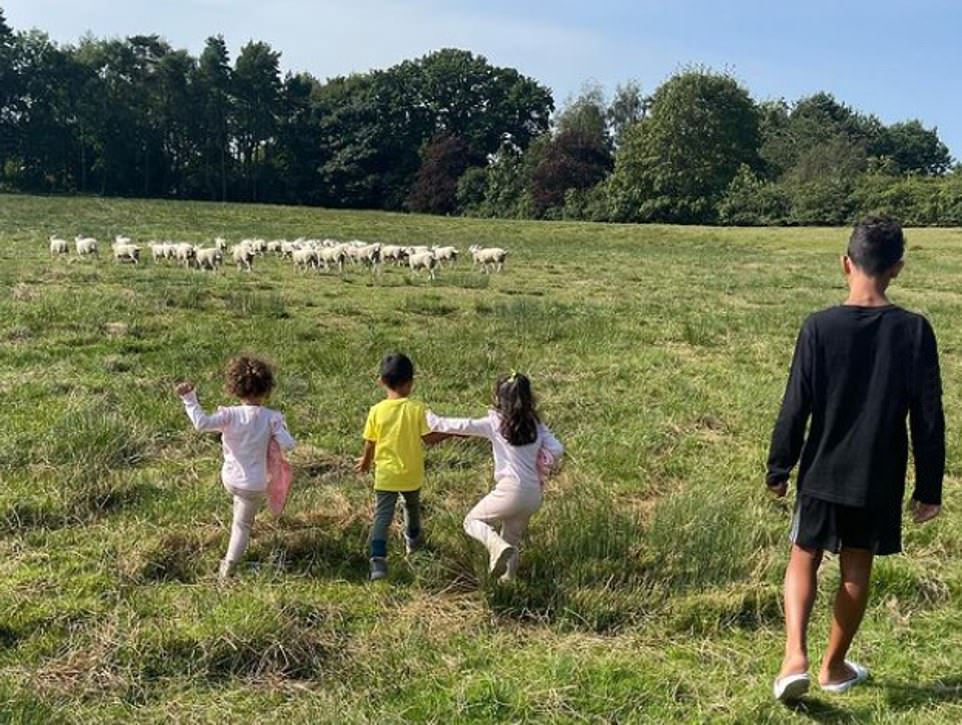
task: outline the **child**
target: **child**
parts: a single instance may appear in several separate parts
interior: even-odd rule
[[[386,391],[386,398],[370,409],[363,433],[365,443],[362,457],[357,460],[355,470],[360,473],[369,472],[372,461],[375,465],[376,509],[370,539],[370,580],[384,579],[387,575],[387,534],[394,516],[398,493],[403,499],[406,553],[411,553],[421,544],[420,493],[424,470],[423,442],[429,444],[445,438],[431,433],[427,423],[427,407],[422,403],[408,398],[414,386],[414,365],[406,355],[398,353],[385,356],[380,366],[379,383]]]
[[[274,386],[273,372],[267,363],[252,357],[237,357],[229,362],[225,372],[227,393],[241,400],[241,405],[219,408],[216,413],[207,416],[199,405],[193,384],[186,382],[176,385],[176,392],[182,399],[188,416],[198,431],[221,431],[224,460],[221,475],[223,484],[233,498],[233,520],[227,552],[219,567],[219,578],[223,580],[230,577],[247,547],[255,515],[264,503],[268,484],[268,447],[274,441],[285,451],[295,446],[281,413],[264,407]]]
[[[867,605],[873,556],[898,553],[901,549],[901,513],[908,449],[906,421],[909,417],[916,476],[912,505],[915,523],[927,522],[940,512],[945,451],[939,363],[934,332],[925,318],[889,303],[885,290],[903,268],[904,238],[900,226],[889,220],[870,217],[855,227],[842,263],[850,291],[844,304],[811,315],[801,328],[782,407],[772,437],[767,480],[769,490],[778,497],[785,496],[790,472],[801,456],[797,498],[791,533],[792,550],[785,578],[786,649],[784,659],[773,689],[777,700],[797,700],[809,687],[806,632],[816,593],[817,572],[825,550],[839,554],[841,574],[829,644],[821,665],[818,681],[825,692],[841,693],[867,679],[869,670],[845,658]]]
[[[547,467],[563,454],[563,447],[539,417],[529,379],[524,374],[514,373],[498,379],[495,385],[493,407],[486,417],[477,419],[444,418],[429,414],[428,421],[433,431],[453,435],[477,436],[491,440],[494,458],[495,488],[468,513],[463,524],[465,532],[486,546],[489,553],[489,573],[507,582],[515,577],[518,565],[518,546],[530,519],[542,504],[542,479]],[[493,529],[500,524],[500,534]]]

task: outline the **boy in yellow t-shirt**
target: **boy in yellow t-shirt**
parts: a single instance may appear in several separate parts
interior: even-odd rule
[[[408,398],[414,385],[414,365],[407,356],[397,353],[386,356],[380,365],[379,382],[386,390],[386,398],[371,408],[363,432],[365,443],[362,457],[358,459],[355,468],[360,473],[369,472],[372,461],[375,465],[375,482],[376,508],[370,539],[370,578],[376,580],[387,577],[387,534],[394,516],[398,493],[403,497],[406,552],[411,553],[421,544],[420,502],[419,497],[424,471],[423,445],[443,440],[447,435],[431,432],[427,422],[427,407],[422,403]]]

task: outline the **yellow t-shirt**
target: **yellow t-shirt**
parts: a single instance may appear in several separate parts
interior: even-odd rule
[[[424,459],[422,437],[430,432],[427,420],[427,407],[421,402],[405,398],[385,399],[371,408],[365,425],[363,439],[375,442],[375,490],[390,491],[413,491],[421,488],[424,470]]]

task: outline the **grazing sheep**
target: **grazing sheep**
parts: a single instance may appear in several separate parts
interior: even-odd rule
[[[226,238],[220,237],[216,237],[214,240],[214,246],[223,253],[227,250],[228,246]]]
[[[69,246],[66,240],[55,236],[49,236],[49,250],[51,255],[63,255],[69,253]]]
[[[468,249],[471,252],[473,260],[473,269],[480,265],[483,272],[488,273],[492,271],[491,267],[496,267],[495,271],[502,272],[507,254],[506,250],[499,248],[484,248],[474,245]]]
[[[115,242],[112,247],[115,262],[130,262],[134,264],[139,264],[140,250],[138,246],[131,244],[123,244]]]
[[[430,251],[415,254],[408,257],[408,263],[411,270],[419,274],[421,269],[426,269],[429,273],[430,279],[435,280],[435,269],[438,265],[438,261]]]
[[[282,246],[285,242],[285,240],[273,240],[268,242],[267,243],[267,253],[281,254]]]
[[[318,265],[318,256],[316,250],[309,248],[298,249],[293,252],[292,258],[295,268],[300,269],[316,269]]]
[[[75,237],[75,248],[78,256],[98,255],[97,241],[95,238],[78,236]]]
[[[116,235],[112,247],[131,245],[133,242],[132,238],[127,236]]]
[[[223,263],[223,254],[220,249],[216,247],[204,248],[195,249],[195,262],[198,269],[207,269],[213,271]]]
[[[385,245],[381,251],[381,257],[383,262],[393,261],[395,266],[399,266],[407,260],[408,254],[407,250],[403,247],[398,245]]]
[[[433,249],[434,255],[438,261],[440,267],[442,262],[451,262],[452,265],[456,263],[459,255],[459,250],[453,246],[445,246],[441,247],[434,247]]]
[[[353,258],[365,265],[370,267],[373,272],[377,272],[381,262],[381,243],[375,243],[353,248]]]
[[[242,242],[242,243],[232,246],[231,251],[232,258],[239,270],[246,269],[246,271],[251,272],[255,253],[252,247]]]
[[[172,258],[187,268],[194,264],[196,257],[196,250],[193,244],[187,243],[177,243],[169,245],[173,248]]]
[[[151,252],[152,259],[155,263],[166,259],[170,258],[171,251],[170,248],[172,245],[166,243],[148,242],[148,246]]]
[[[329,270],[329,265],[335,265],[339,272],[343,272],[346,255],[344,244],[332,247],[323,247],[317,251],[317,258],[319,263],[324,267],[325,271]]]
[[[280,252],[281,257],[286,259],[292,257],[293,253],[297,250],[301,248],[299,242],[282,242]]]

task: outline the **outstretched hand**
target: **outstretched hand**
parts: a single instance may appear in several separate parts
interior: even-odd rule
[[[910,504],[913,520],[916,524],[922,524],[933,519],[938,516],[941,510],[941,506],[936,504],[926,504],[913,499]]]
[[[189,382],[179,382],[175,387],[175,391],[178,396],[182,397],[190,393],[194,390],[194,385]]]
[[[359,457],[355,461],[354,469],[356,473],[367,473],[370,469],[370,461],[365,457]]]

